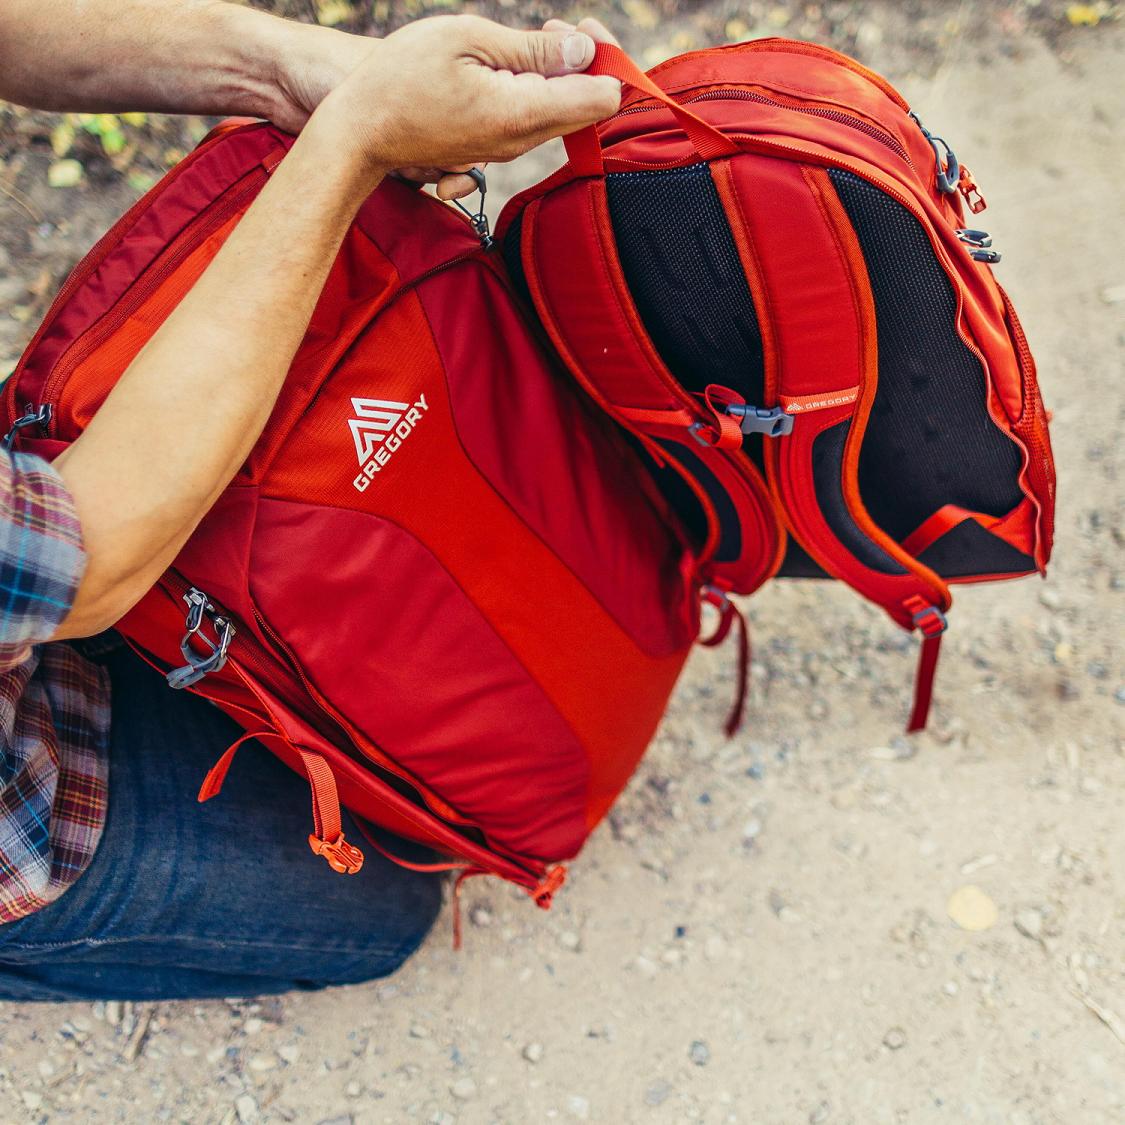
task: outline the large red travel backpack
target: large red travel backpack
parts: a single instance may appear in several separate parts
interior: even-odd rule
[[[592,397],[655,454],[670,498],[695,534],[705,575],[723,590],[748,594],[773,575],[828,575],[844,580],[924,639],[910,730],[923,726],[952,584],[1043,571],[1053,539],[1054,470],[1033,360],[1011,304],[991,273],[998,256],[984,231],[966,228],[964,202],[975,216],[985,205],[971,176],[941,139],[928,133],[887,81],[837,52],[806,43],[769,39],[682,55],[644,75],[616,48],[600,45],[591,71],[620,78],[628,90],[620,111],[601,127],[567,137],[568,165],[509,204],[498,226],[510,272],[529,296],[561,357]]]
[[[169,673],[169,681],[214,701],[311,782],[315,824],[309,843],[339,871],[357,871],[363,854],[341,834],[340,801],[363,819],[436,848],[467,869],[496,873],[524,887],[544,906],[562,879],[555,862],[574,855],[637,766],[697,632],[699,597],[693,560],[662,497],[623,434],[579,393],[534,336],[494,254],[484,252],[472,227],[451,208],[398,182],[387,181],[367,201],[343,244],[272,417],[249,459],[162,581],[118,626],[130,643]],[[5,389],[5,412],[20,448],[51,458],[76,439],[126,366],[200,274],[292,143],[290,138],[263,123],[223,128],[174,169],[113,228],[69,278]],[[200,799],[217,793],[237,744],[208,777]]]

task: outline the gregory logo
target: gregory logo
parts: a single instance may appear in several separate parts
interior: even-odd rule
[[[430,407],[423,393],[413,404],[393,401],[359,398],[351,398],[353,417],[349,419],[349,425],[361,471],[352,482],[357,492],[366,490],[375,474],[381,472]]]

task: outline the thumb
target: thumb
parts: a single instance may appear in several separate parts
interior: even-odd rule
[[[549,77],[556,77],[584,71],[594,59],[595,43],[591,36],[573,29],[522,31],[493,24],[488,26],[488,33],[478,45],[481,59],[495,69],[511,70],[516,73],[533,73]]]

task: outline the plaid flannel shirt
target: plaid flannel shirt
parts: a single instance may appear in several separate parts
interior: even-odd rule
[[[0,924],[22,917],[57,899],[82,873],[91,861],[101,835],[106,811],[109,717],[108,681],[104,672],[66,643],[44,644],[70,609],[85,563],[80,527],[69,493],[55,469],[39,458],[0,451]]]

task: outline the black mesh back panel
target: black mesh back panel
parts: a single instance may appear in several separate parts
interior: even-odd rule
[[[956,526],[928,547],[919,557],[920,562],[947,578],[986,574],[1017,574],[1034,572],[1037,568],[1034,560],[989,532],[974,520],[966,520]]]
[[[814,439],[811,457],[815,492],[824,518],[830,529],[849,551],[869,568],[883,573],[900,575],[906,573],[905,569],[881,548],[855,523],[843,496],[842,477],[843,454],[851,420],[845,420],[823,431]]]
[[[692,475],[701,486],[714,506],[719,525],[719,542],[714,556],[717,562],[734,561],[742,552],[741,526],[735,506],[730,496],[702,461],[687,446],[672,442],[661,442],[667,453],[677,459]],[[660,471],[658,480],[666,498],[699,542],[703,542],[707,535],[706,516],[694,493],[676,469],[668,468]]]
[[[995,426],[986,412],[984,375],[979,361],[956,332],[956,295],[922,227],[906,208],[855,174],[829,168],[829,174],[858,237],[866,261],[876,310],[879,358],[878,387],[860,456],[859,482],[862,499],[876,524],[900,541],[946,503],[997,516],[1007,514],[1023,499],[1017,480],[1021,462],[1019,447]]]
[[[609,207],[621,266],[644,327],[669,370],[689,391],[700,392],[713,382],[733,389],[754,405],[762,403],[764,367],[761,338],[752,298],[727,219],[706,163],[676,169],[610,174],[606,179]]]

